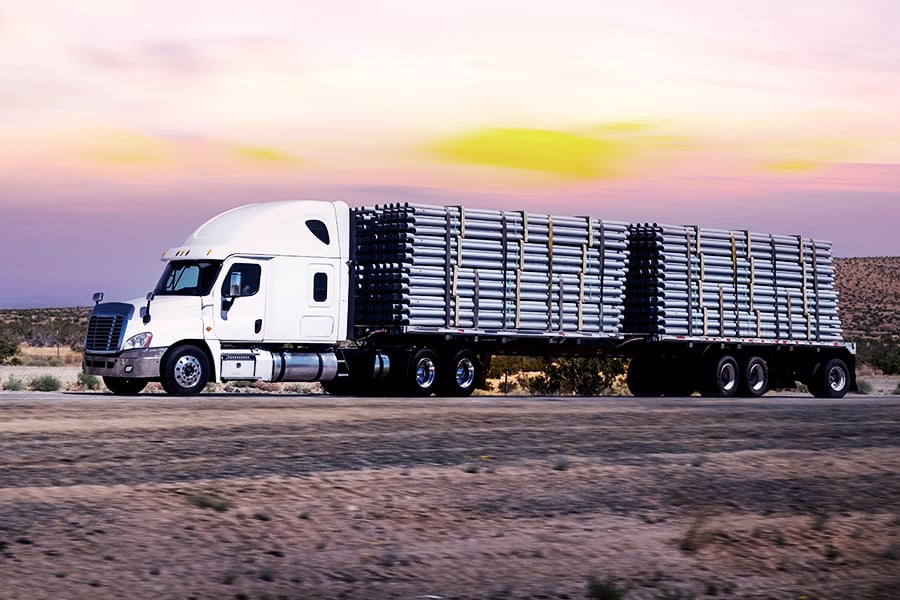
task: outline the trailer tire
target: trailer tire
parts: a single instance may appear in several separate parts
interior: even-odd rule
[[[113,377],[103,377],[104,384],[113,394],[118,395],[132,396],[139,394],[146,386],[149,380],[143,379],[125,378]]]
[[[210,378],[210,367],[209,360],[204,351],[194,345],[186,345],[175,348],[166,359],[164,364],[161,381],[164,389],[171,395],[184,396],[196,395],[205,388]]]
[[[626,382],[629,390],[634,397],[650,397],[662,395],[662,388],[659,381],[658,373],[654,371],[658,361],[651,360],[648,356],[637,356],[631,359],[626,376]]]
[[[483,375],[483,365],[475,353],[470,350],[460,350],[447,362],[440,391],[444,395],[458,397],[463,397],[471,395],[479,384]]]
[[[752,356],[747,359],[743,366],[742,375],[740,379],[740,395],[747,397],[760,397],[767,391],[769,384],[769,379],[768,366],[765,360],[758,356]]]
[[[712,397],[729,397],[734,396],[738,389],[740,380],[738,362],[730,355],[725,354],[714,359],[707,364],[706,373],[707,382],[702,391],[702,395]]]
[[[407,371],[406,389],[413,396],[428,396],[437,389],[439,381],[440,369],[438,357],[431,349],[423,348],[412,354]]]
[[[814,368],[811,382],[808,387],[814,396],[822,398],[841,398],[848,392],[850,384],[850,372],[845,362],[841,359],[835,358],[818,363]]]

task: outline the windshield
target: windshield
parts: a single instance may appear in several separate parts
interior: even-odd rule
[[[221,261],[171,261],[167,265],[154,291],[155,295],[198,296],[208,295],[215,281],[221,267]]]

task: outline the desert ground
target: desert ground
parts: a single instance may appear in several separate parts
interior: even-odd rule
[[[350,399],[325,396],[208,394],[182,399],[153,395],[122,399],[103,393],[0,393],[0,598],[403,598],[418,599],[583,598],[672,599],[677,598],[894,599],[900,583],[900,397],[852,396],[836,401],[797,396],[753,400],[593,398]]]

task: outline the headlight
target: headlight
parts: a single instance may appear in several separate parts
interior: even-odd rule
[[[148,332],[143,332],[131,337],[125,341],[122,348],[123,350],[136,349],[140,349],[148,347],[152,339],[152,333]]]

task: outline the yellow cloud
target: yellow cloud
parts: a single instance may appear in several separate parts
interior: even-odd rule
[[[88,142],[89,149],[88,154],[92,159],[104,163],[131,166],[155,166],[169,162],[173,157],[173,150],[167,142],[155,137],[126,132],[104,132]]]
[[[822,167],[824,163],[820,161],[808,160],[784,160],[771,163],[767,165],[769,169],[784,172],[803,172],[815,170]]]
[[[257,163],[263,163],[277,165],[292,165],[301,162],[297,157],[282,151],[270,148],[258,146],[248,146],[236,148],[236,153],[240,158]]]
[[[452,162],[539,171],[577,178],[589,178],[612,177],[619,173],[622,161],[631,154],[630,143],[617,139],[601,138],[560,131],[537,129],[497,128],[478,131],[440,142],[433,147],[433,151],[444,159]]]

